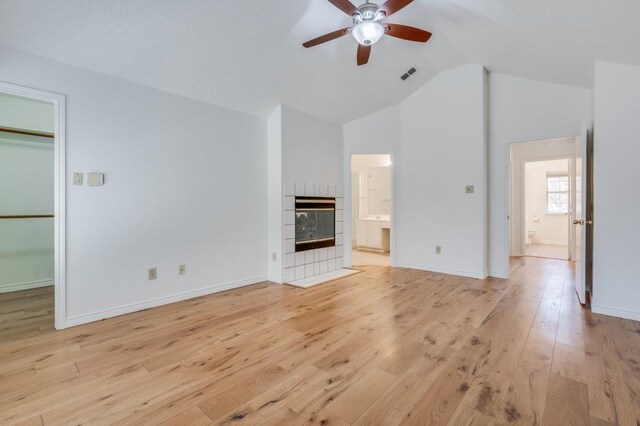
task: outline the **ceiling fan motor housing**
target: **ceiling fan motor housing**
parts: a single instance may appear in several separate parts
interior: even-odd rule
[[[352,29],[352,34],[357,41],[362,45],[369,46],[377,42],[384,33],[385,29],[379,21],[385,17],[384,13],[378,13],[379,7],[376,3],[365,3],[358,7],[360,14],[353,14],[353,21],[354,25]]]
[[[368,21],[379,20],[385,15],[383,13],[379,14],[382,16],[377,16],[378,14],[379,7],[377,4],[368,2],[359,6],[358,9],[360,11],[360,15],[354,15],[354,24],[364,21]]]

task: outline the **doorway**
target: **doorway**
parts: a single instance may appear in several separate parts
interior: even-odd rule
[[[539,257],[566,260],[570,260],[570,252],[569,248],[570,238],[570,158],[540,161],[529,161],[524,163],[524,221],[525,243],[524,256]]]
[[[9,339],[15,330],[21,337],[27,333],[34,335],[55,328],[60,329],[65,327],[64,216],[64,96],[0,82],[0,315],[3,319],[2,335]]]
[[[352,266],[391,266],[391,258],[392,184],[391,154],[360,154],[351,156],[351,226]]]

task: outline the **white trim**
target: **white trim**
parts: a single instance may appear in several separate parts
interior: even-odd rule
[[[266,280],[266,274],[248,279],[225,283],[190,291],[157,298],[91,313],[73,316],[67,318],[66,323],[67,327],[71,327],[92,322],[156,307],[216,293],[259,283]]]
[[[598,314],[606,315],[621,318],[638,321],[640,321],[640,312],[633,312],[625,310],[594,305],[592,303],[591,307],[591,311]]]
[[[65,132],[65,96],[63,95],[12,84],[0,81],[0,92],[8,94],[51,103],[54,107],[54,221],[54,270],[55,292],[55,329],[66,329],[66,174],[65,161],[66,157],[65,150],[66,137]]]
[[[399,263],[395,266],[399,267],[420,270],[431,272],[440,273],[471,278],[480,279],[485,279],[490,275],[486,272],[481,273],[447,268],[437,267],[426,265],[420,265],[404,263]]]
[[[4,293],[24,290],[37,288],[50,286],[54,285],[54,281],[51,279],[47,279],[43,280],[39,280],[27,282],[17,283],[13,283],[0,285],[0,293]]]

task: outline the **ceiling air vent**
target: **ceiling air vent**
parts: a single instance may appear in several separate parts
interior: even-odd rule
[[[415,67],[411,67],[406,73],[401,76],[401,78],[403,81],[406,80],[413,74],[417,71]]]

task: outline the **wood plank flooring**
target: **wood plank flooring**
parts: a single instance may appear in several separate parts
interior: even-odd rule
[[[47,315],[51,322],[52,294],[48,294],[49,306],[43,305],[46,294],[43,290],[0,297],[0,424],[119,424],[205,425],[212,424],[317,424],[328,425],[413,424],[470,425],[527,424],[566,425],[605,424],[640,425],[640,323],[593,314],[581,308],[575,295],[570,262],[524,257],[511,260],[511,280],[478,280],[405,269],[367,267],[363,273],[308,289],[264,283],[56,332],[41,322]]]

